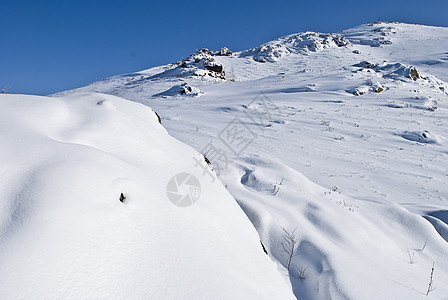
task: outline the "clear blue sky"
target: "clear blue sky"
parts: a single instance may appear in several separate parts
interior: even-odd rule
[[[288,34],[308,30],[326,32],[335,32],[361,24],[378,20],[395,21],[441,26],[448,26],[448,1],[444,0],[391,0],[321,1],[317,0],[301,1],[235,1],[231,0],[211,1],[169,1],[113,1],[83,1],[46,1],[0,0],[0,88],[9,87],[12,93],[47,94],[77,87],[114,75],[136,71],[176,61],[187,56],[193,51],[202,47],[217,49],[224,45],[233,50],[242,50],[257,46],[266,41]]]

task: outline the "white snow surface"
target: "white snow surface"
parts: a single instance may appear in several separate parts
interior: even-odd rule
[[[289,282],[297,299],[448,299],[448,157],[448,28],[396,23],[371,23],[335,34],[301,33],[280,38],[253,49],[222,56],[217,52],[198,51],[185,61],[106,79],[81,88],[60,93],[53,96],[80,95],[96,92],[119,96],[154,108],[162,119],[162,123],[173,136],[206,155],[220,179],[255,227],[271,258],[277,263],[279,275]],[[253,253],[258,253],[256,238],[240,215],[250,241],[230,242],[226,233],[215,235],[216,240],[235,256],[249,243]],[[195,152],[185,153],[180,161],[190,167],[204,186],[217,185],[214,174],[194,162]],[[284,258],[282,228],[295,233],[298,246],[288,273]],[[211,217],[195,210],[209,200],[201,198],[192,206],[176,213],[188,215],[188,210],[207,227]],[[222,66],[225,74],[209,72],[203,67],[210,63]],[[254,282],[265,275],[249,279],[241,271],[235,271],[239,279]],[[114,146],[128,153],[119,138],[113,136]],[[192,95],[173,92],[184,86],[191,87]],[[426,296],[434,262],[433,290]],[[131,150],[136,149],[132,135],[125,139]],[[161,183],[176,171],[156,177]],[[155,263],[165,265],[166,259],[154,256]],[[306,278],[299,279],[299,269],[306,269]],[[266,286],[256,285],[254,291],[265,290]],[[283,291],[280,282],[271,287]],[[118,188],[108,198],[117,198]],[[170,257],[183,260],[177,252]],[[156,232],[165,236],[163,226]],[[200,255],[210,255],[208,247]],[[231,218],[226,221],[229,226],[235,224]],[[234,299],[246,299],[242,293]],[[216,289],[215,297],[223,295]],[[241,289],[249,283],[242,281]],[[270,299],[284,299],[280,295]],[[226,192],[221,188],[216,195]]]
[[[289,282],[278,273],[275,263],[263,252],[257,232],[233,198],[219,181],[201,183],[200,201],[189,207],[177,207],[167,197],[166,190],[169,179],[178,173],[187,172],[200,179],[202,172],[194,167],[193,157],[204,158],[199,153],[167,134],[151,108],[109,95],[92,94],[60,98],[14,95],[0,95],[1,178],[0,225],[0,299],[294,299]],[[122,203],[119,199],[122,192],[126,198]]]

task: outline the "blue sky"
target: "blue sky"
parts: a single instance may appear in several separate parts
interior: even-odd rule
[[[136,71],[176,61],[203,47],[214,49],[226,46],[233,50],[242,50],[257,46],[266,41],[288,34],[308,30],[326,32],[335,32],[361,24],[378,20],[406,22],[448,27],[448,0],[372,1],[368,0],[328,1],[311,0],[307,1],[232,1],[131,1],[83,1],[44,1],[0,0],[0,31],[1,35],[0,50],[0,89],[7,86],[12,93],[23,93],[44,95],[81,86],[114,75]]]

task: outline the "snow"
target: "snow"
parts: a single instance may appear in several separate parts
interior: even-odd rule
[[[313,32],[304,32],[283,37],[266,43],[260,46],[250,50],[241,52],[241,56],[253,56],[253,59],[258,62],[274,62],[283,56],[293,53],[299,53],[306,54],[310,52],[317,52],[329,48],[348,46],[350,43],[347,39],[337,34],[325,34]]]
[[[245,160],[230,174],[223,177],[223,181],[229,184],[230,191],[240,204],[258,230],[270,253],[281,262],[284,254],[278,246],[282,238],[281,225],[291,232],[296,228],[296,234],[300,242],[290,275],[297,299],[418,299],[424,294],[433,260],[437,260],[439,299],[448,294],[443,283],[446,277],[446,243],[426,220],[393,203],[386,204],[373,201],[358,201],[315,185],[298,172],[284,166],[277,162],[251,158]],[[298,279],[299,268],[307,268],[308,277],[303,280]],[[409,261],[407,251],[414,257],[413,264]],[[273,188],[275,183],[278,189],[277,194]]]
[[[150,259],[156,270],[163,269],[170,256],[181,273],[166,271],[152,280],[170,287],[192,266],[201,266],[201,271],[188,272],[193,279],[175,290],[181,293],[201,291],[213,298],[217,297],[243,299],[265,295],[269,299],[283,299],[288,297],[283,281],[287,282],[297,299],[447,299],[448,291],[448,227],[446,213],[448,209],[448,83],[448,28],[396,23],[370,23],[334,34],[305,32],[283,37],[246,51],[229,53],[224,56],[204,49],[177,63],[109,78],[81,88],[56,94],[53,101],[74,105],[48,120],[48,131],[74,123],[75,129],[51,134],[55,140],[85,145],[114,155],[106,159],[90,157],[91,172],[114,163],[108,161],[118,157],[134,164],[124,181],[113,181],[114,167],[103,173],[105,188],[94,192],[100,200],[115,199],[114,205],[121,208],[118,198],[124,187],[138,189],[140,195],[153,195],[154,199],[165,199],[155,213],[149,206],[137,207],[140,219],[132,214],[132,225],[150,219],[151,234],[145,238],[153,240],[155,235],[163,249]],[[84,96],[92,91],[113,95],[144,104],[135,107],[123,100],[105,101],[109,110],[121,103],[117,111],[126,112],[126,122],[111,121],[100,129],[82,118],[91,107],[81,109],[84,97],[113,97],[104,95]],[[176,211],[163,190],[171,177],[182,172],[194,173],[202,187],[200,199],[192,205]],[[206,155],[224,188],[206,166],[198,165],[199,154],[164,134],[156,135],[158,143],[145,142],[146,127],[133,122],[145,111],[153,116],[147,106],[154,108],[161,117],[163,126],[176,138]],[[282,228],[295,233],[298,247],[288,273],[284,257]],[[216,278],[226,282],[212,290],[192,281]],[[8,174],[22,174],[30,162],[19,160],[13,164]],[[182,236],[176,234],[163,214],[190,226],[172,226],[182,229]],[[184,235],[190,236],[201,251],[184,254],[188,240]],[[207,188],[226,200],[211,204],[206,193]],[[260,238],[277,269],[260,252]],[[426,296],[434,261],[434,290]],[[206,69],[209,63],[223,68],[223,73]],[[235,286],[238,292],[227,297],[228,286]],[[223,268],[219,274],[212,270],[213,261]],[[6,191],[21,183],[4,182]],[[128,274],[138,274],[137,279],[145,278],[136,267]],[[192,94],[179,92],[179,87],[191,87]],[[16,145],[10,153],[30,150]],[[142,233],[121,229],[123,236]],[[299,270],[306,268],[307,277],[300,279]],[[64,122],[75,110],[80,116]],[[173,247],[172,236],[179,240],[179,248]],[[206,243],[195,234],[220,244]],[[222,254],[227,259],[216,259],[213,252]],[[125,207],[135,205],[130,195]],[[132,129],[124,130],[120,123],[132,125]],[[144,260],[141,255],[133,260],[136,264]],[[14,109],[4,115],[12,119]],[[153,117],[154,128],[162,129]],[[135,251],[133,243],[125,251]],[[172,145],[161,149],[153,145]],[[73,194],[83,192],[73,187]],[[180,298],[197,298],[191,294]],[[60,187],[61,195],[68,188]],[[33,195],[43,195],[37,189]]]
[[[14,95],[0,95],[0,134],[2,141],[0,152],[2,181],[0,187],[2,194],[0,222],[0,296],[4,299],[210,299],[218,295],[223,299],[294,299],[288,284],[278,273],[275,265],[263,252],[257,232],[231,196],[219,181],[204,181],[202,171],[195,166],[194,157],[203,158],[196,151],[168,135],[150,108],[109,95],[87,94],[60,98]],[[200,195],[193,207],[186,208],[174,205],[167,197],[166,188],[171,177],[183,172],[200,182]],[[120,201],[121,192],[126,199]]]

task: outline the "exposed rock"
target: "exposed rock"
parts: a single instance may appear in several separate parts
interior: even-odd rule
[[[210,53],[209,49],[205,48],[201,48],[197,53],[201,54],[210,55],[211,55],[211,51]]]
[[[378,66],[375,64],[371,63],[367,61],[363,61],[359,63],[354,65],[355,67],[366,68],[375,68]]]
[[[375,90],[375,93],[379,93],[385,90],[381,87],[377,87]]]
[[[223,56],[231,56],[232,54],[233,53],[229,50],[230,49],[226,47],[222,47],[219,52],[218,55]]]
[[[386,88],[382,86],[383,85],[379,82],[373,82],[369,80],[364,84],[360,86],[350,90],[347,90],[347,92],[351,93],[356,96],[359,96],[375,92],[375,93],[379,93],[385,90]]]
[[[215,61],[211,52],[207,48],[203,48],[192,54],[181,62],[180,67],[188,69],[187,73],[196,76],[207,76],[219,79],[226,80],[224,70],[222,65]]]
[[[216,64],[213,64],[209,65],[204,66],[209,70],[219,73],[222,73],[223,72],[223,68],[222,65]]]
[[[126,198],[126,197],[122,192],[120,195],[119,201],[123,203],[125,202]]]
[[[400,63],[388,64],[385,60],[382,64],[377,64],[371,63],[367,61],[363,61],[359,63],[352,66],[362,69],[355,70],[355,72],[361,71],[364,69],[369,69],[379,73],[383,73],[382,77],[402,81],[406,81],[410,79],[416,82],[418,79],[427,80],[431,79],[426,76],[422,75],[414,66],[408,66],[404,64]],[[436,80],[431,80],[434,81],[434,85],[442,86],[443,87],[442,83]]]
[[[401,137],[409,141],[421,143],[432,144],[439,144],[440,142],[440,137],[437,135],[427,130],[422,131],[424,132],[418,131],[405,131],[405,132],[401,134]]]
[[[154,114],[155,114],[158,119],[159,124],[162,124],[161,118],[157,112],[153,109]]]
[[[274,62],[283,56],[292,53],[302,53],[317,52],[329,48],[345,47],[351,43],[344,37],[338,34],[327,34],[312,32],[304,32],[283,37],[264,44],[256,48],[246,51],[241,54],[243,56],[253,56],[254,61],[263,62]]]
[[[224,69],[220,63],[216,62],[213,56],[218,54],[218,52],[213,52],[213,53],[206,48],[202,48],[196,52],[192,54],[188,57],[178,62],[172,64],[163,72],[153,76],[149,79],[161,78],[174,77],[181,77],[185,78],[193,76],[207,77],[213,79],[226,80]]]
[[[417,79],[421,78],[420,74],[419,73],[415,67],[411,67],[411,69],[409,71],[409,76],[410,76],[412,80],[416,81]]]
[[[179,94],[183,95],[186,94],[191,93],[192,91],[192,87],[188,85],[186,84],[188,83],[185,83],[181,85],[179,90]]]
[[[165,91],[157,94],[153,95],[153,97],[163,97],[163,98],[171,96],[180,96],[197,97],[204,93],[197,88],[192,86],[191,86],[185,82],[179,85],[176,85]]]

